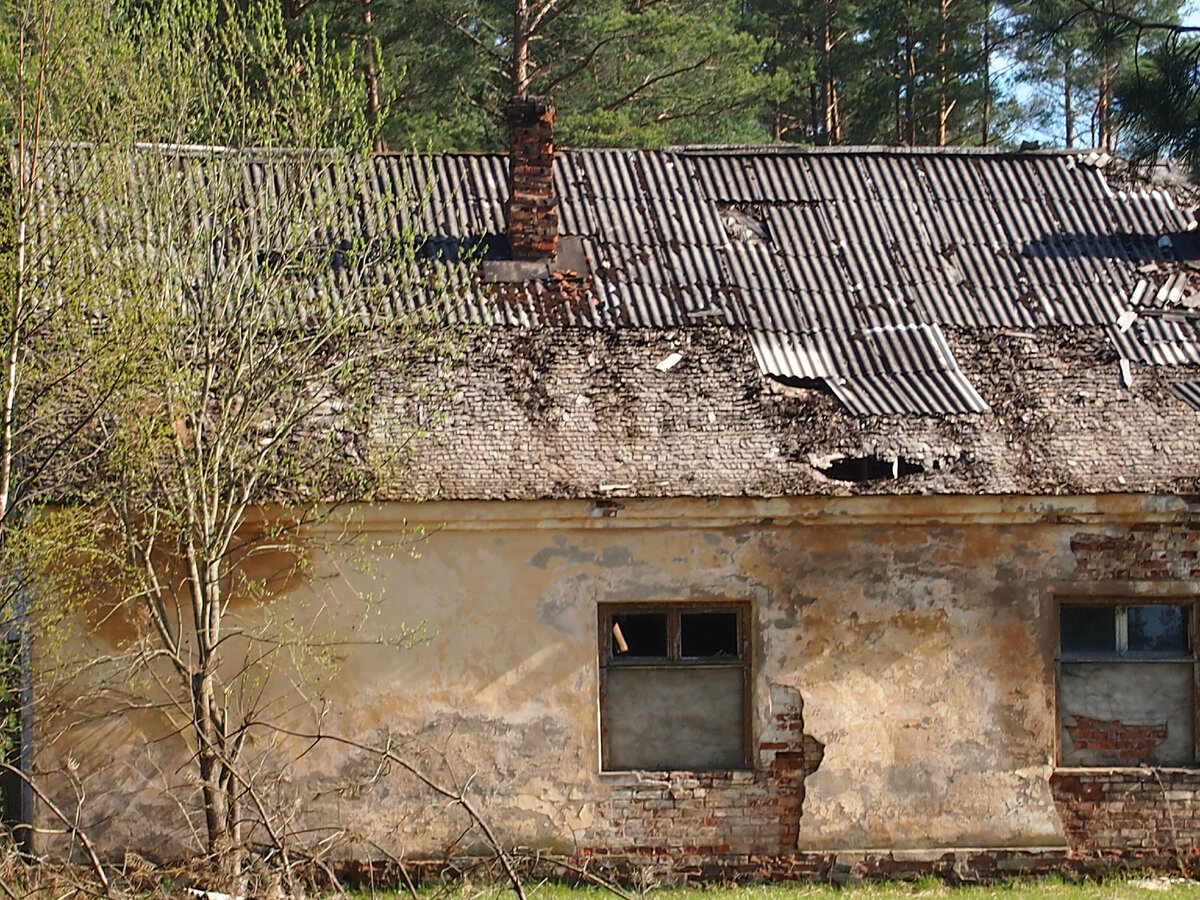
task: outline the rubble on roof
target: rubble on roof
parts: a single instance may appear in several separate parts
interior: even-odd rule
[[[477,332],[452,375],[445,426],[413,447],[411,469],[393,495],[406,498],[483,499],[720,496],[832,496],[858,494],[1086,494],[1119,491],[1191,493],[1200,490],[1200,415],[1176,395],[1176,382],[1200,379],[1200,369],[1135,365],[1130,389],[1115,376],[1119,357],[1102,328],[1053,328],[1034,335],[1005,329],[947,329],[946,342],[989,408],[981,412],[925,416],[856,416],[819,381],[781,385],[762,378],[744,330],[728,326],[697,329],[487,329]],[[392,392],[391,421],[411,421],[411,384]],[[680,359],[664,372],[658,366],[675,355]]]

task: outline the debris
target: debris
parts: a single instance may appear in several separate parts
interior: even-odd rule
[[[1155,891],[1169,891],[1173,885],[1182,884],[1195,884],[1191,879],[1177,876],[1162,876],[1133,879],[1127,882],[1128,886]]]
[[[683,359],[683,355],[677,352],[672,352],[656,365],[656,369],[661,372],[665,372],[671,369]]]
[[[1128,309],[1121,313],[1116,322],[1119,330],[1122,334],[1127,332],[1133,323],[1138,317],[1137,311],[1132,309]]]
[[[227,893],[212,891],[208,891],[189,887],[186,892],[191,896],[205,900],[245,900],[245,898],[238,896],[234,896]]]
[[[1122,384],[1127,389],[1132,386],[1132,377],[1130,361],[1126,358],[1121,358],[1119,362],[1120,374]]]

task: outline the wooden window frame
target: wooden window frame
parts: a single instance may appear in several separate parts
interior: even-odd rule
[[[1137,664],[1192,665],[1192,717],[1193,721],[1192,762],[1169,767],[1193,769],[1200,768],[1200,645],[1200,599],[1193,594],[1106,594],[1088,593],[1056,595],[1054,609],[1054,690],[1055,710],[1054,761],[1058,768],[1129,768],[1125,766],[1082,765],[1063,762],[1062,730],[1063,726],[1062,664],[1109,664],[1116,665]],[[1062,608],[1074,606],[1111,606],[1122,610],[1137,606],[1172,606],[1189,608],[1186,618],[1191,655],[1169,657],[1131,656],[1121,650],[1121,625],[1118,620],[1117,652],[1112,655],[1062,654]]]
[[[742,673],[742,763],[738,770],[753,769],[750,749],[752,745],[751,711],[752,677],[750,630],[751,604],[747,601],[663,601],[630,603],[602,603],[598,605],[599,723],[601,773],[617,773],[628,770],[611,767],[609,759],[608,721],[606,716],[607,674],[609,668],[672,669],[705,668],[739,668]],[[700,613],[736,614],[738,656],[687,658],[681,655],[681,615]],[[612,654],[612,628],[614,615],[666,613],[667,618],[667,657],[619,657]],[[677,771],[709,771],[680,767]]]

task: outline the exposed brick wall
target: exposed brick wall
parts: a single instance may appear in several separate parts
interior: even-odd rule
[[[1200,851],[1200,770],[1135,767],[1167,738],[1167,724],[1144,723],[1132,724],[1079,716],[1064,719],[1064,727],[1077,749],[1105,751],[1129,768],[1073,768],[1057,770],[1051,780],[1054,799],[1073,850],[1085,855],[1127,854],[1135,858],[1153,854],[1190,855]],[[1200,508],[1194,506],[1176,522],[1132,524],[1120,534],[1079,533],[1070,540],[1080,581],[1168,581],[1200,578]]]
[[[404,476],[386,491],[391,498],[496,499],[592,498],[601,484],[611,497],[808,496],[858,494],[919,495],[1152,493],[1200,491],[1200,478],[1179,460],[1200,459],[1200,419],[1165,388],[1170,378],[1198,377],[1195,371],[1148,367],[1126,391],[1116,372],[1115,354],[1102,329],[1070,329],[1068,333],[1038,333],[1036,365],[1018,352],[1027,342],[999,331],[946,335],[964,372],[993,407],[991,412],[961,416],[853,417],[829,394],[808,387],[784,390],[760,375],[745,331],[710,326],[680,329],[486,328],[473,333],[448,378],[422,360],[398,384],[381,386],[380,437],[413,448]],[[857,483],[828,480],[811,462],[839,455],[920,461],[924,472]],[[414,423],[430,423],[428,405],[442,398],[443,424],[427,439],[409,434]],[[665,374],[654,367],[674,351],[684,358]],[[1085,392],[1103,392],[1083,407],[1077,400]],[[433,400],[424,400],[416,385],[426,385]]]
[[[510,137],[510,193],[507,209],[507,232],[513,259],[535,260],[555,255],[558,236],[558,212],[552,175],[554,156],[553,129],[556,109],[545,99],[531,98],[510,103],[507,114]]]
[[[1083,854],[1123,852],[1135,857],[1160,853],[1188,855],[1200,852],[1200,770],[1132,768],[1061,769],[1051,777],[1054,799],[1073,850]]]
[[[1084,716],[1075,716],[1064,723],[1074,745],[1079,750],[1101,750],[1109,754],[1120,765],[1135,765],[1146,762],[1151,750],[1163,743],[1168,735],[1166,723],[1152,724],[1128,724],[1120,721],[1095,719]]]
[[[1193,507],[1189,518],[1173,523],[1149,523],[1132,525],[1123,535],[1110,535],[1081,533],[1072,538],[1071,547],[1076,559],[1078,576],[1088,580],[1183,580],[1200,578],[1200,560],[1196,557],[1200,546],[1200,509]]]
[[[614,774],[610,797],[598,803],[594,823],[582,852],[587,856],[623,856],[645,859],[666,855],[699,865],[704,858],[734,854],[783,853],[795,849],[804,795],[804,779],[820,765],[824,746],[803,731],[803,702],[795,692],[775,685],[772,690],[774,712],[759,741],[755,770],[740,771],[648,773],[642,772]]]

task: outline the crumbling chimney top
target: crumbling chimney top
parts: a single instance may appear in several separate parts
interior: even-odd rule
[[[510,142],[510,192],[506,215],[508,239],[513,258],[517,260],[541,260],[555,256],[558,238],[558,212],[553,179],[554,148],[553,135],[555,109],[550,99],[542,96],[513,99],[508,105],[507,114]]]

